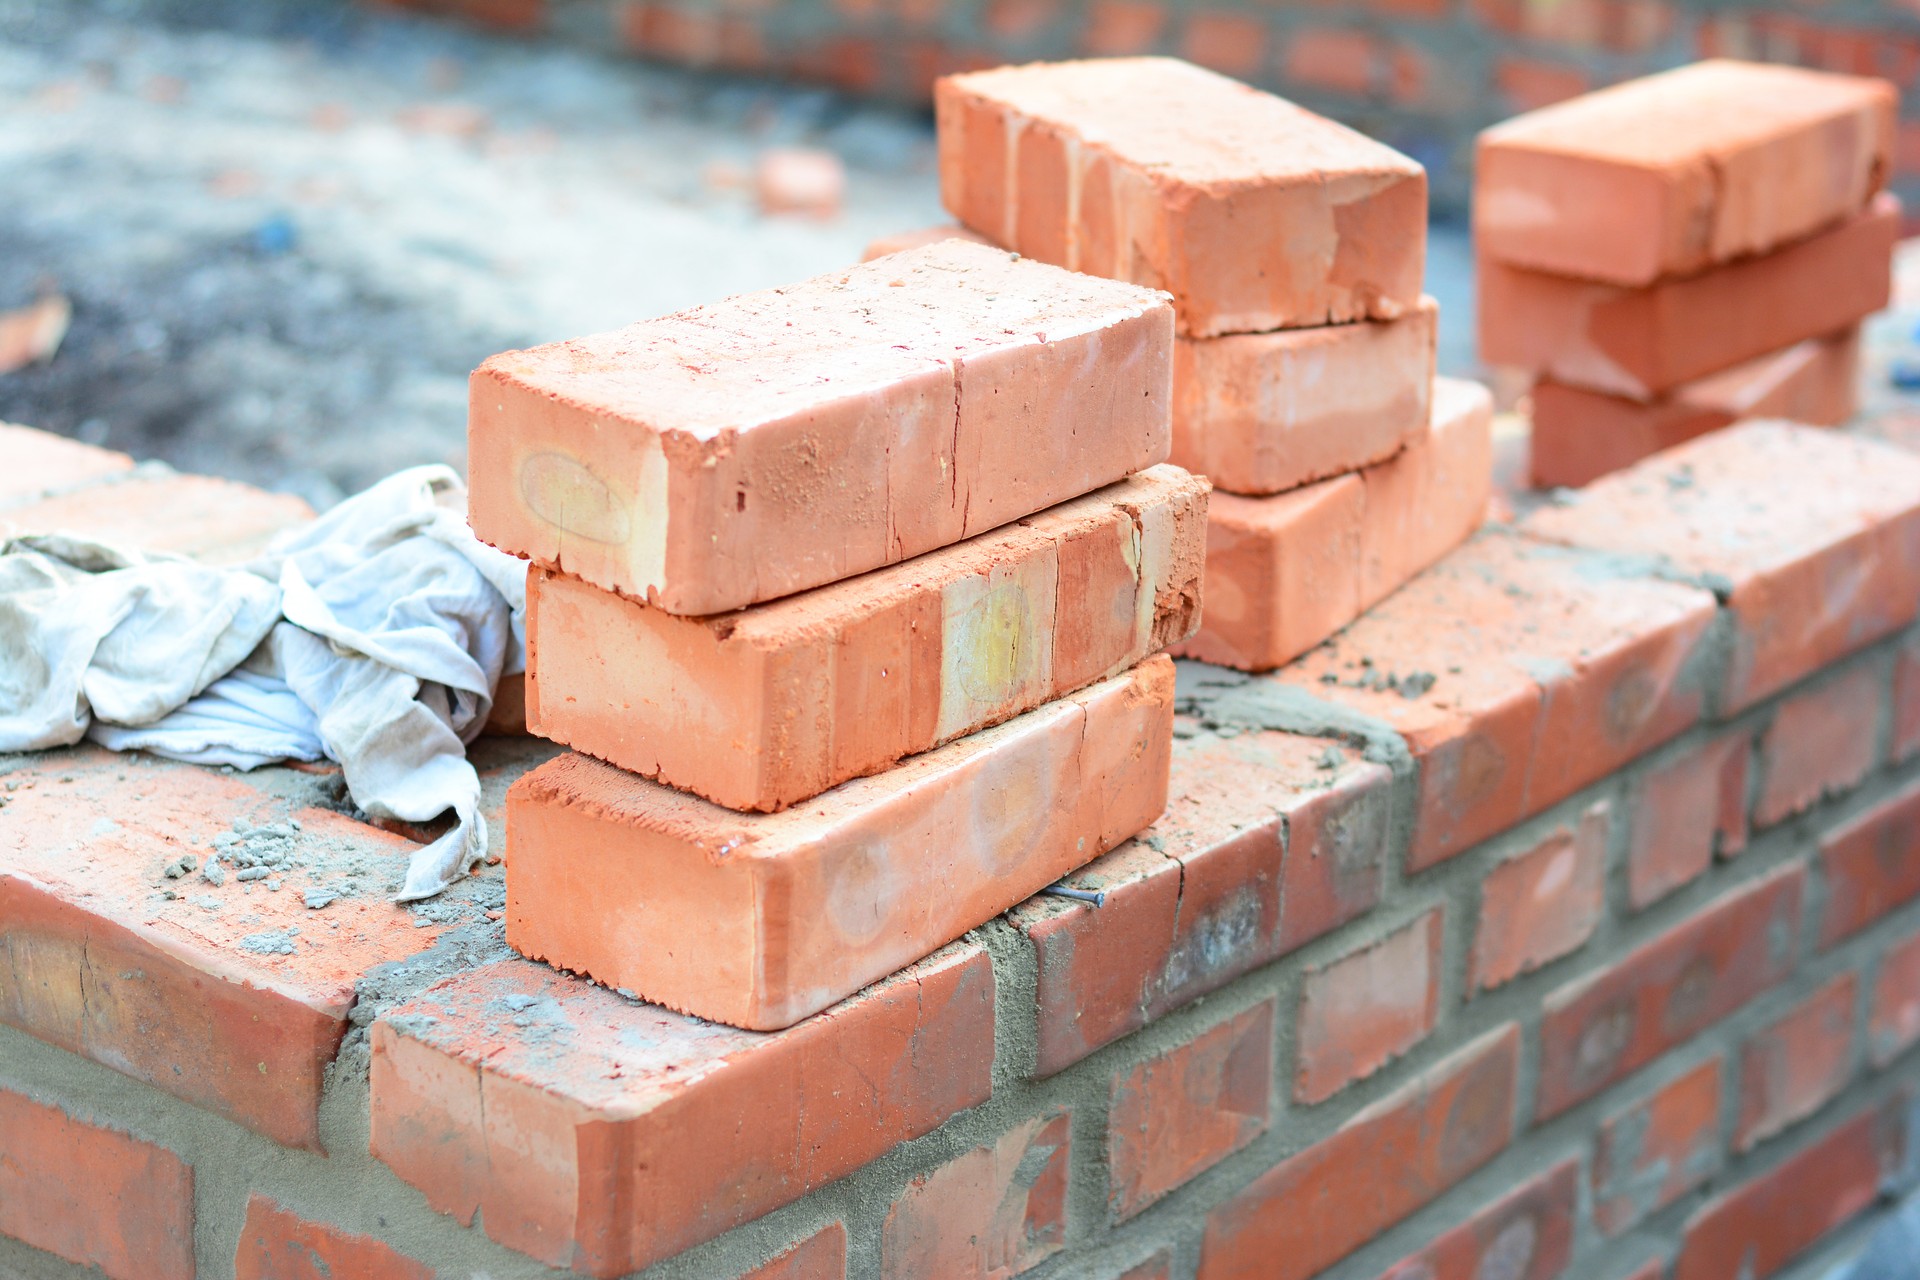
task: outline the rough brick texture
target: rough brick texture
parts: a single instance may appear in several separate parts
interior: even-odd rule
[[[1474,937],[1471,979],[1475,988],[1491,989],[1580,948],[1593,933],[1603,914],[1610,815],[1606,804],[1596,804],[1583,815],[1575,828],[1559,827],[1537,846],[1495,868],[1482,884],[1481,909]]]
[[[1578,1164],[1570,1161],[1561,1164],[1473,1216],[1385,1274],[1380,1280],[1524,1280],[1550,1280],[1563,1274],[1571,1259],[1578,1191]]]
[[[1631,905],[1643,908],[1708,872],[1716,856],[1729,857],[1741,852],[1747,841],[1747,795],[1752,739],[1745,731],[1720,736],[1695,745],[1643,775],[1632,797],[1628,852],[1628,885]]]
[[[911,1280],[934,1275],[964,1280],[989,1280],[1026,1271],[1064,1248],[1071,1117],[1065,1114],[1032,1119],[1014,1127],[994,1144],[971,1151],[910,1184],[888,1211],[881,1238],[881,1275],[888,1280]]]
[[[1443,924],[1443,914],[1434,910],[1365,948],[1305,973],[1295,1038],[1298,1061],[1294,1091],[1296,1101],[1311,1103],[1323,1101],[1352,1081],[1371,1075],[1388,1061],[1405,1053],[1432,1031],[1438,1011]]]
[[[1715,1056],[1674,1079],[1625,1110],[1608,1116],[1598,1129],[1592,1173],[1595,1223],[1607,1235],[1619,1235],[1704,1183],[1720,1165],[1720,1119],[1725,1073],[1721,1059]]]
[[[333,1280],[337,1277],[352,1277],[356,1280],[434,1280],[435,1269],[402,1255],[376,1239],[303,1218],[260,1194],[250,1196],[234,1262],[236,1280]]]
[[[1842,973],[1779,1019],[1749,1037],[1741,1056],[1741,1095],[1734,1139],[1735,1150],[1745,1150],[1817,1111],[1843,1089],[1856,1063],[1854,1026],[1859,984],[1854,973]]]

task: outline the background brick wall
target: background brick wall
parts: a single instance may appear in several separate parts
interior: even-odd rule
[[[1274,90],[1394,145],[1429,167],[1437,208],[1461,210],[1471,181],[1471,138],[1497,120],[1595,88],[1703,57],[1729,56],[1886,77],[1899,87],[1907,103],[1894,188],[1914,207],[1920,191],[1920,6],[1881,0],[1803,0],[1799,3],[1707,3],[1697,0],[1307,0],[1280,5],[1247,0],[373,0],[686,65],[814,80],[857,94],[923,103],[939,74],[1014,61],[1150,53],[1177,55]]]

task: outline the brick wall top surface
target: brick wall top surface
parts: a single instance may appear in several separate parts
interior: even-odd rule
[[[46,432],[0,422],[0,456],[8,460],[4,476],[0,476],[0,507],[26,502],[128,470],[134,466],[133,459],[124,454],[101,449]]]

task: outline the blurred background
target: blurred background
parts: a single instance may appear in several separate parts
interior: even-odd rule
[[[395,468],[421,461],[463,462],[466,371],[491,352],[601,329],[854,262],[869,239],[941,221],[927,88],[938,73],[1012,60],[1100,53],[1172,52],[1282,92],[1395,145],[1429,166],[1436,204],[1428,287],[1442,301],[1441,370],[1473,375],[1471,261],[1465,222],[1473,133],[1491,121],[1617,80],[1717,52],[1886,76],[1906,89],[1920,73],[1920,14],[1865,0],[1707,8],[1668,0],[1308,0],[1285,6],[1182,0],[440,0],[404,7],[333,0],[0,0],[0,417],[173,464],[297,493],[321,508]],[[1917,194],[1905,172],[1920,135],[1908,124],[1895,188]]]

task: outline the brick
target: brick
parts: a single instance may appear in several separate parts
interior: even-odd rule
[[[845,197],[846,174],[844,165],[836,153],[816,148],[770,148],[757,158],[754,174],[755,197],[759,211],[764,214],[793,214],[829,219],[839,214]]]
[[[1200,12],[1188,17],[1181,43],[1181,55],[1189,61],[1224,74],[1243,77],[1257,76],[1265,63],[1267,28],[1263,20],[1249,15],[1226,12]]]
[[[1422,1076],[1355,1115],[1330,1136],[1267,1171],[1208,1214],[1197,1274],[1198,1280],[1258,1275],[1267,1280],[1306,1280],[1419,1209],[1493,1158],[1510,1141],[1519,1045],[1519,1029],[1511,1023],[1484,1036],[1429,1068]]]
[[[536,734],[735,809],[776,810],[1033,709],[1131,667],[1192,633],[1200,610],[1207,483],[1163,465],[975,539],[844,582],[713,618],[686,619],[535,566],[528,577],[529,717]]]
[[[1390,837],[1391,773],[1382,765],[1348,757],[1330,740],[1254,731],[1228,738],[1199,733],[1174,741],[1167,812],[1138,837],[1068,878],[1068,883],[1108,894],[1097,913],[1055,898],[1034,898],[1011,915],[1034,947],[1037,971],[1038,1035],[1037,1074],[1050,1075],[1158,1017],[1362,914],[1377,902]]]
[[[1475,0],[1471,8],[1481,21],[1507,34],[1588,51],[1603,50],[1619,53],[1644,53],[1664,40],[1672,30],[1674,10],[1665,0],[1569,0],[1550,6],[1528,5],[1522,0]]]
[[[1383,461],[1424,435],[1430,422],[1438,306],[1425,297],[1400,319],[1177,341],[1174,354],[1172,459],[1175,463],[1212,480],[1220,490],[1250,496],[1274,494]]]
[[[745,1032],[672,1014],[531,963],[508,960],[455,976],[381,1016],[372,1030],[371,1150],[435,1209],[470,1225],[477,1212],[490,1239],[553,1266],[613,1278],[680,1252],[840,1178],[990,1096],[994,1041],[992,969],[983,948],[970,944],[948,949],[796,1028],[773,1034]]]
[[[1858,785],[1877,763],[1880,709],[1886,699],[1885,672],[1881,664],[1861,664],[1783,700],[1759,740],[1758,767],[1760,781],[1753,812],[1754,825],[1762,828],[1810,808],[1825,798],[1843,793]]]
[[[1520,112],[1528,112],[1579,96],[1593,87],[1588,73],[1581,68],[1520,57],[1502,57],[1494,65],[1494,83],[1509,107]]]
[[[1159,44],[1166,22],[1166,8],[1155,0],[1096,0],[1086,7],[1086,24],[1080,39],[1081,52],[1091,56],[1108,57],[1137,55],[1149,52]]]
[[[1716,1056],[1687,1071],[1630,1107],[1609,1115],[1599,1126],[1593,1164],[1594,1219],[1601,1232],[1610,1236],[1621,1234],[1705,1183],[1721,1167],[1720,1114],[1724,1072],[1722,1060]]]
[[[478,536],[502,548],[678,614],[707,615],[840,580],[992,529],[1165,460],[1172,316],[1164,300],[1131,286],[1072,275],[978,245],[950,240],[795,285],[736,298],[594,336],[491,357],[471,377],[469,517]]]
[[[1884,193],[1865,211],[1832,228],[1770,254],[1636,288],[1586,282],[1510,266],[1485,257],[1478,260],[1478,332],[1480,357],[1490,363],[1527,368],[1559,383],[1643,401],[1674,393],[1695,380],[1723,373],[1797,343],[1838,333],[1889,304],[1892,251],[1899,231],[1900,207],[1896,197]]]
[[[1474,222],[1476,246],[1484,257],[1557,274],[1633,286],[1773,249],[1859,210],[1885,180],[1894,130],[1895,93],[1887,84],[1779,66],[1712,61],[1620,85],[1509,120],[1482,133],[1477,147]]]
[[[1574,829],[1561,825],[1537,845],[1495,867],[1483,883],[1471,963],[1472,985],[1476,990],[1489,990],[1578,950],[1591,937],[1605,910],[1605,879],[1610,822],[1609,806],[1603,801],[1588,808]]]
[[[975,1149],[910,1183],[889,1209],[882,1229],[880,1274],[884,1280],[915,1280],[933,1275],[961,1280],[996,1280],[1023,1272],[1063,1250],[1070,1147],[1070,1116],[1062,1114],[1022,1122],[993,1144]]]
[[[403,1255],[376,1239],[301,1217],[256,1191],[248,1197],[246,1214],[234,1260],[236,1280],[330,1280],[337,1276],[366,1280],[433,1280],[435,1269]]]
[[[1364,30],[1337,28],[1299,30],[1288,42],[1283,70],[1288,83],[1356,98],[1372,97],[1380,70],[1381,49],[1376,38]]]
[[[508,799],[507,939],[520,952],[699,1017],[762,1030],[783,1027],[826,1007],[986,921],[1138,832],[1162,812],[1166,801],[1173,689],[1172,662],[1157,656],[1128,672],[779,814],[740,814],[575,754],[557,759],[516,783]]]
[[[1907,1099],[1899,1095],[1854,1117],[1771,1170],[1715,1197],[1690,1217],[1671,1280],[1717,1280],[1734,1275],[1759,1280],[1778,1273],[1793,1258],[1876,1201],[1884,1176],[1899,1168],[1905,1147]]]
[[[1749,1037],[1742,1048],[1741,1097],[1734,1139],[1734,1150],[1744,1152],[1816,1112],[1845,1088],[1855,1068],[1854,1029],[1858,990],[1858,977],[1850,971],[1835,977],[1779,1019]]]
[[[195,1275],[193,1169],[168,1150],[118,1130],[79,1121],[57,1105],[43,1104],[11,1090],[0,1089],[0,1164],[0,1233],[84,1267],[94,1267],[113,1280],[191,1280]],[[22,1157],[37,1152],[50,1158],[36,1160]]]
[[[1911,785],[1833,830],[1821,840],[1819,855],[1826,888],[1826,900],[1821,919],[1820,944],[1828,948],[1920,895],[1920,785]]]
[[[1920,753],[1920,635],[1907,638],[1898,650],[1894,675],[1893,728],[1891,753],[1895,762],[1905,762]]]
[[[388,900],[402,882],[413,844],[302,800],[322,794],[309,774],[273,767],[242,776],[87,746],[16,759],[6,774],[0,837],[0,1020],[288,1145],[320,1149],[318,1114],[326,1069],[346,1032],[357,980],[373,966],[413,955],[439,936],[439,926],[416,929],[411,915]],[[289,853],[306,863],[284,868],[270,881],[238,882],[238,853]],[[202,877],[217,842],[232,842],[218,886]],[[162,871],[188,854],[200,869],[171,880]],[[305,907],[309,888],[340,895],[321,911]]]
[[[89,486],[0,511],[0,538],[29,534],[62,532],[138,550],[178,554],[213,563],[238,563],[260,553],[275,533],[313,517],[311,507],[295,496],[268,492],[221,478],[163,473],[133,475],[112,484]]]
[[[1869,1056],[1875,1068],[1885,1068],[1920,1041],[1920,933],[1893,944],[1882,958],[1873,988],[1869,1027]]]
[[[1117,1280],[1171,1280],[1172,1270],[1172,1256],[1170,1251],[1162,1250],[1151,1258],[1129,1269],[1117,1277]]]
[[[1108,1132],[1109,1210],[1115,1221],[1128,1219],[1267,1131],[1270,1114],[1275,1006],[1271,998],[1182,1044],[1117,1075],[1110,1088]]]
[[[1704,909],[1607,966],[1561,987],[1546,998],[1541,1029],[1541,1068],[1536,1111],[1539,1121],[1556,1116],[1681,1044],[1782,980],[1793,968],[1796,935],[1805,888],[1805,867],[1794,863],[1726,893]]]
[[[1251,499],[1217,492],[1210,500],[1205,605],[1199,631],[1175,652],[1243,670],[1262,671],[1283,665],[1317,645],[1464,540],[1483,517],[1491,484],[1490,402],[1483,388],[1460,380],[1435,379],[1427,434],[1382,463],[1272,497]]]
[[[960,240],[985,245],[991,243],[983,237],[957,224],[942,224],[881,237],[870,242],[863,251],[862,262],[868,262],[887,255],[923,248],[950,240]]]
[[[105,450],[47,432],[0,422],[0,456],[7,460],[6,474],[0,477],[0,508],[36,500],[63,490],[80,487],[124,473],[134,466],[133,460],[125,454]]]
[[[1722,713],[1743,709],[1901,627],[1920,610],[1920,459],[1889,446],[1818,429],[1752,422],[1701,437],[1569,495],[1568,501],[1532,512],[1520,526],[1531,535],[1659,565],[1664,572],[1711,584],[1732,614],[1735,647],[1720,691]]]
[[[1746,847],[1747,780],[1753,744],[1751,731],[1739,731],[1712,738],[1643,774],[1635,786],[1627,853],[1628,895],[1634,909],[1643,909],[1705,873],[1717,857],[1733,857]]]
[[[1439,1008],[1441,955],[1444,927],[1442,910],[1435,909],[1376,941],[1324,965],[1305,971],[1295,1037],[1298,1059],[1293,1088],[1294,1100],[1303,1103],[1319,1103],[1409,1051],[1433,1031]]]
[[[843,1224],[834,1222],[779,1255],[767,1263],[747,1273],[741,1280],[845,1280],[847,1259],[847,1233]]]
[[[1484,1208],[1384,1274],[1380,1280],[1549,1280],[1565,1273],[1572,1255],[1579,1167],[1577,1161],[1566,1161]]]
[[[959,221],[1020,253],[1082,271],[1166,289],[1174,295],[1179,333],[1197,337],[1397,317],[1419,300],[1425,248],[1426,180],[1420,165],[1375,141],[1268,94],[1177,60],[1133,58],[1006,68],[945,79],[935,88],[943,202]]]
[[[1807,425],[1839,425],[1855,414],[1859,347],[1857,326],[1829,339],[1810,339],[1685,384],[1646,402],[1544,379],[1532,388],[1531,480],[1535,488],[1583,487],[1599,477],[1624,468],[1662,450],[1747,418],[1780,418]]]
[[[1403,737],[1418,768],[1418,798],[1408,868],[1419,871],[1470,847],[1608,775],[1698,720],[1703,706],[1702,643],[1715,614],[1713,597],[1694,588],[1622,575],[1616,565],[1490,530],[1422,574],[1333,639],[1273,677],[1325,701],[1383,720]]]

